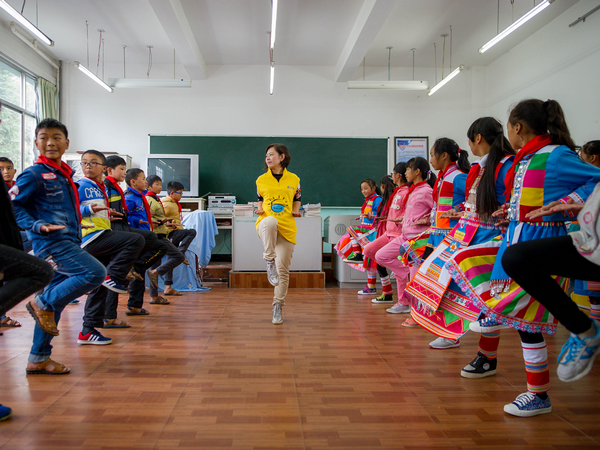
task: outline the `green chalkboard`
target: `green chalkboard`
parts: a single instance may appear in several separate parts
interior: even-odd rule
[[[211,192],[235,194],[238,204],[256,201],[256,178],[264,172],[264,155],[267,146],[275,142],[284,144],[290,149],[291,161],[288,170],[301,178],[302,203],[320,203],[324,206],[361,206],[364,199],[360,192],[360,182],[366,178],[373,178],[378,182],[387,171],[388,138],[321,138],[299,137],[236,137],[214,136],[169,136],[149,135],[150,154],[199,154],[199,195]]]

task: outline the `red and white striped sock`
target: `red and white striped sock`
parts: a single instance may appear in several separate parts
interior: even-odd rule
[[[375,271],[369,271],[371,270],[367,271],[367,287],[370,289],[375,289],[376,287],[376,280],[377,272]]]
[[[550,380],[549,375],[549,370],[547,348],[545,342],[531,344],[522,342],[523,355],[527,376],[527,383],[528,391],[537,394],[544,393],[549,390],[549,384]]]
[[[393,294],[393,290],[389,276],[384,276],[386,277],[381,278],[382,288],[383,294],[387,295],[391,295]]]
[[[499,342],[500,338],[500,330],[488,333],[482,333],[479,342],[479,347],[478,351],[485,356],[490,360],[497,358]]]

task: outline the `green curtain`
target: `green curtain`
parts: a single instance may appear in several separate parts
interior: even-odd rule
[[[38,122],[46,118],[50,118],[59,119],[59,101],[57,93],[57,87],[50,82],[40,77],[37,80],[37,95],[38,99],[37,118]]]

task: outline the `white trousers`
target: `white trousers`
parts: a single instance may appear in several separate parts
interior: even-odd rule
[[[291,262],[295,245],[284,238],[278,231],[278,223],[275,217],[270,216],[265,218],[259,223],[258,232],[263,243],[264,251],[263,256],[265,260],[271,260],[275,259],[279,277],[279,285],[275,287],[274,292],[273,305],[277,304],[284,306],[289,284],[289,269]]]

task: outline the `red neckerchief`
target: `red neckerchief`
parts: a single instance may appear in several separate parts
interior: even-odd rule
[[[109,210],[107,211],[110,218],[110,205],[107,195],[104,183],[100,182],[98,182],[88,177],[84,177],[87,179],[93,182],[98,186],[102,193],[106,202],[106,206],[108,206],[109,208]]]
[[[35,163],[38,164],[44,164],[53,168],[59,171],[68,181],[72,189],[74,196],[76,205],[75,209],[77,210],[79,221],[81,224],[81,214],[79,208],[79,196],[77,187],[72,179],[72,175],[73,171],[69,165],[62,161],[61,160],[59,166],[55,161],[48,158],[42,155],[40,155]]]
[[[144,193],[143,192],[135,191],[138,192],[141,196],[142,200],[146,214],[147,220],[150,225],[151,229],[152,230],[153,230],[153,226],[150,207]],[[130,189],[134,190],[133,188]]]
[[[170,197],[178,206],[178,208],[181,222],[183,219],[182,212],[182,208],[179,202],[173,198],[171,197]]]
[[[438,198],[439,194],[438,189],[439,184],[443,181],[444,175],[449,171],[451,167],[456,166],[456,162],[452,162],[442,171],[440,171],[433,187],[433,199],[434,203],[437,203]]]
[[[520,161],[524,159],[525,157],[534,153],[540,149],[552,143],[550,135],[539,135],[529,141],[518,151],[514,161],[506,176],[505,183],[506,190],[505,194],[508,201],[512,192],[516,167]]]
[[[424,180],[420,182],[415,184],[413,183],[409,188],[409,190],[405,198],[404,197],[403,207],[405,210],[409,198],[411,194],[415,189],[417,187],[427,182]]]
[[[365,200],[361,208],[361,214],[363,214],[368,202],[371,200],[373,200],[377,195],[378,194],[374,193],[369,196],[370,197],[365,198]]]
[[[467,199],[470,191],[479,173],[480,167],[479,163],[474,163],[471,167],[467,177],[465,193],[465,199]],[[500,161],[495,168],[495,173],[494,180],[496,181],[503,164]],[[505,154],[505,157],[510,155]]]
[[[121,196],[122,201],[123,209],[127,216],[129,212],[126,203],[123,190],[122,189],[118,183],[113,177],[107,175],[106,179],[110,181],[115,187]]]
[[[156,194],[152,192],[148,191],[145,195],[144,193],[145,196],[150,196],[154,198],[161,206],[163,210],[163,214],[164,212],[166,217],[166,211],[165,213],[164,207]]]
[[[5,182],[9,188],[12,188],[15,184],[16,182],[13,180],[12,180],[8,182]]]

